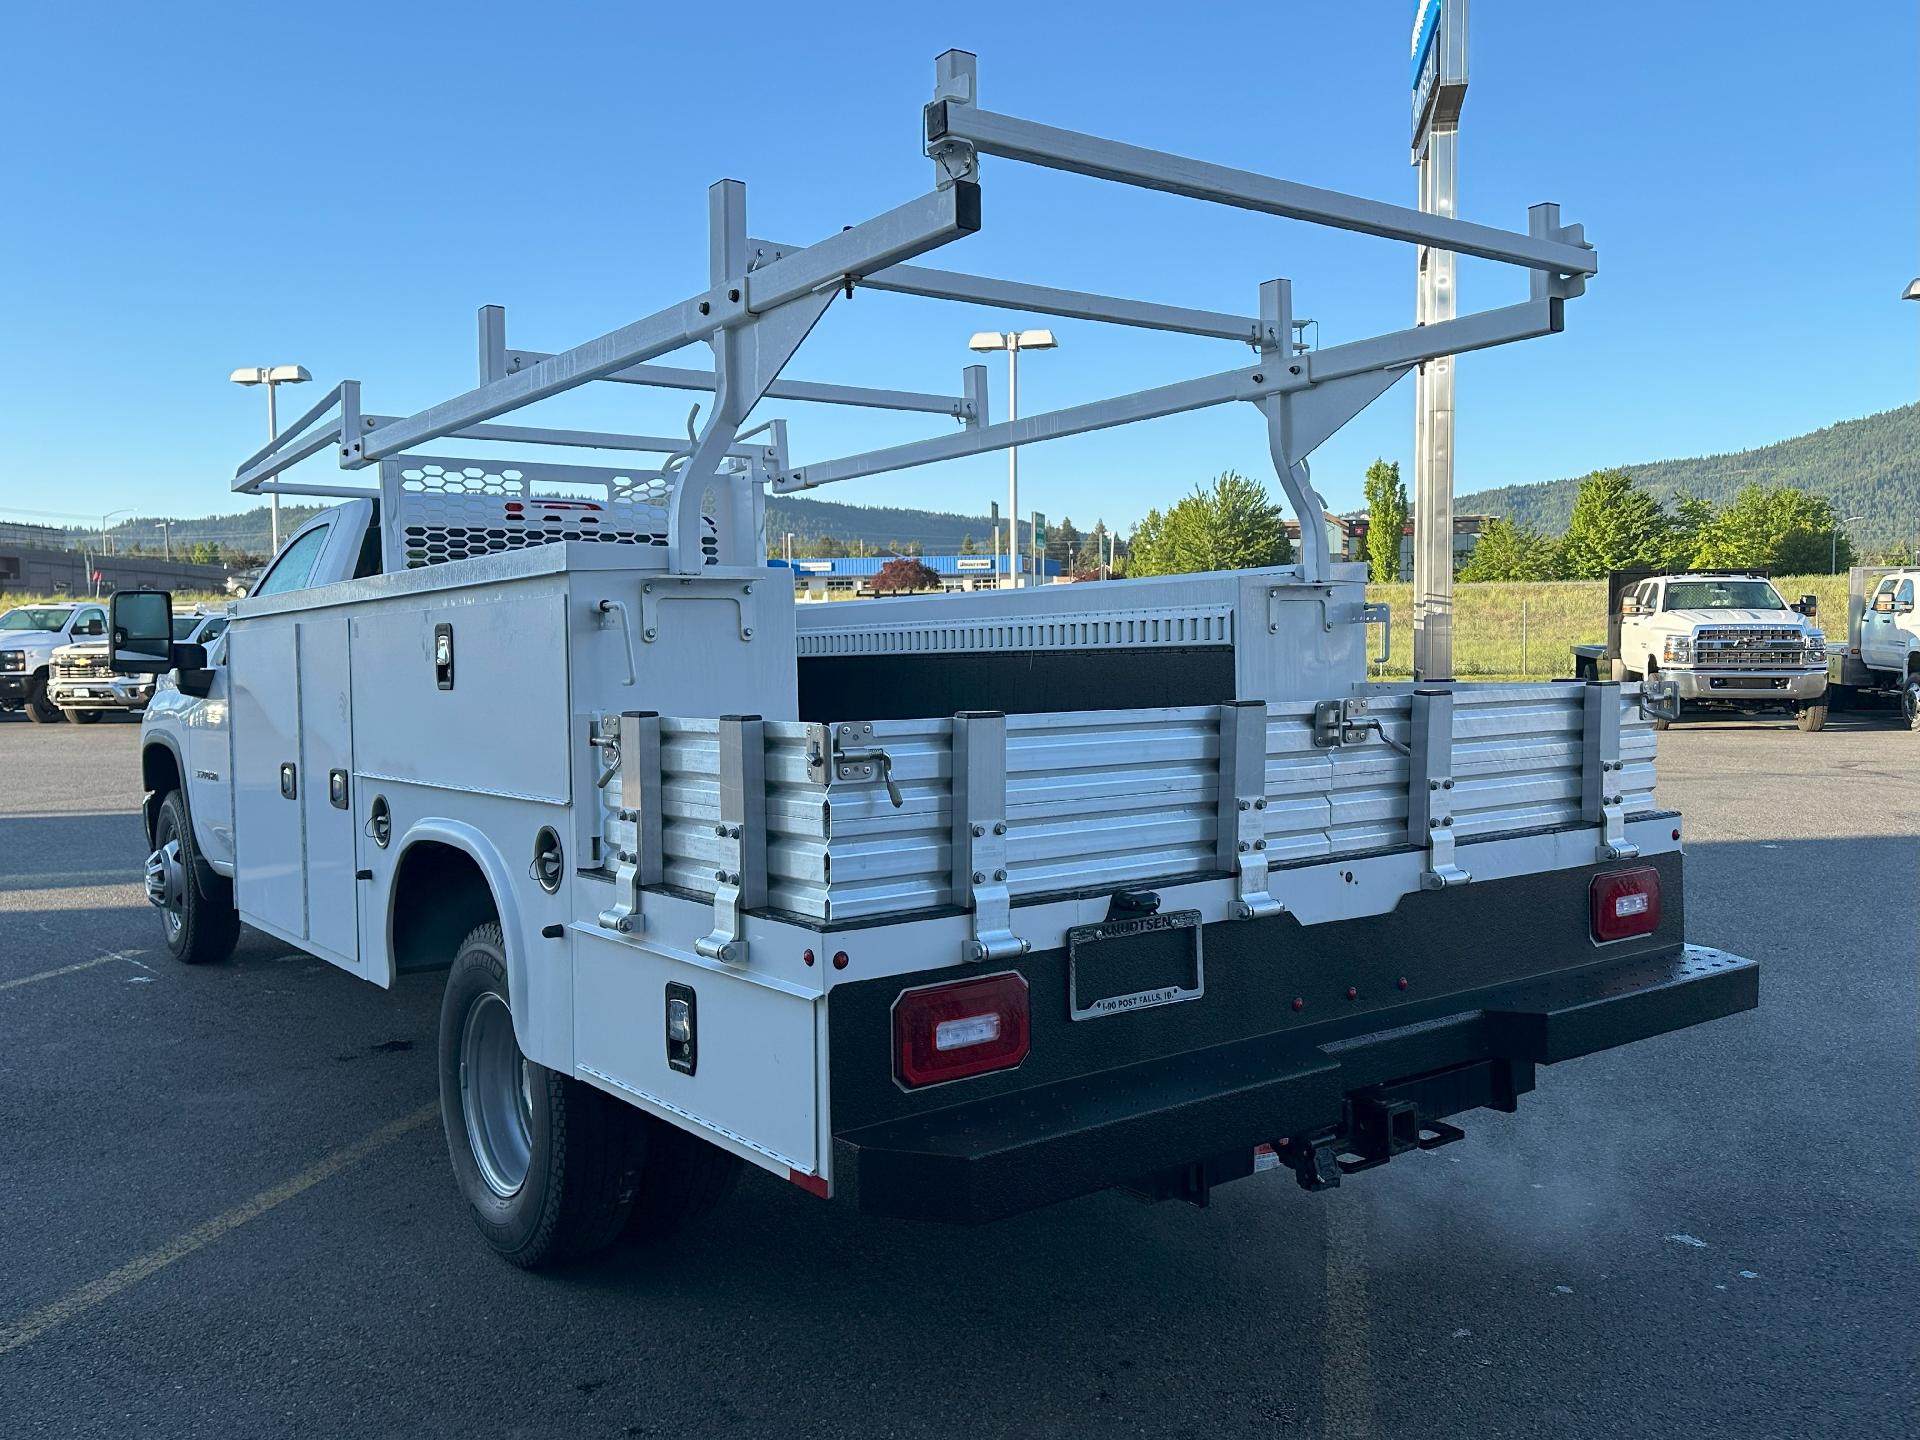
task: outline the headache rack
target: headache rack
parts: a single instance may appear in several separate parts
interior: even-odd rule
[[[477,386],[408,416],[364,410],[359,381],[345,380],[238,468],[235,491],[382,499],[388,569],[434,564],[560,538],[633,545],[637,566],[693,576],[709,565],[761,565],[763,491],[791,492],[1240,401],[1260,410],[1278,479],[1301,523],[1300,577],[1308,585],[1328,579],[1330,556],[1306,461],[1320,444],[1403,375],[1428,360],[1556,332],[1598,261],[1578,225],[1562,225],[1556,204],[1531,206],[1525,232],[1503,230],[1082,134],[981,108],[974,56],[951,50],[937,60],[934,95],[924,114],[924,149],[934,168],[932,191],[805,248],[754,237],[747,228],[744,185],[724,179],[709,190],[710,270],[707,286],[681,301],[559,353],[508,348],[502,307],[480,309]],[[1518,303],[1317,350],[1295,344],[1290,281],[1265,279],[1247,313],[1223,313],[924,268],[908,263],[982,227],[982,158],[990,156],[1516,265],[1529,272],[1528,296]],[[787,364],[834,302],[863,288],[1210,338],[1250,348],[1250,360],[1191,379],[1006,422],[990,422],[984,366],[967,366],[953,395],[783,379]],[[959,427],[941,436],[852,455],[793,463],[784,419],[742,429],[763,399],[823,403],[937,415]],[[683,437],[495,424],[499,417],[597,380],[705,393]],[[619,469],[429,457],[421,447],[445,440],[635,452],[656,458]],[[326,450],[350,473],[378,466],[378,486],[286,480],[282,472]],[[698,368],[658,364],[659,358],[699,342],[712,359]]]

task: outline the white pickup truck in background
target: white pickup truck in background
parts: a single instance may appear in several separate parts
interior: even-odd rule
[[[1783,710],[1794,715],[1801,730],[1818,731],[1826,724],[1827,658],[1824,633],[1814,624],[1817,600],[1809,594],[1790,605],[1765,576],[1752,572],[1710,571],[1663,574],[1622,571],[1609,576],[1609,638],[1607,646],[1573,646],[1577,677],[1665,681],[1684,708],[1740,712]]]
[[[50,659],[47,698],[72,724],[93,723],[106,713],[144,711],[157,682],[151,674],[119,674],[111,669],[111,659],[104,631],[99,636],[55,648]],[[211,644],[226,628],[226,614],[203,607],[173,617],[173,642]]]
[[[1850,570],[1846,644],[1830,649],[1830,683],[1837,703],[1845,703],[1861,693],[1897,696],[1910,729],[1920,730],[1920,612],[1916,612],[1916,591],[1920,589],[1920,568],[1856,567]]]
[[[0,709],[20,708],[34,723],[49,723],[62,719],[62,712],[48,695],[53,652],[75,640],[106,635],[108,611],[104,602],[80,602],[17,606],[0,615]]]

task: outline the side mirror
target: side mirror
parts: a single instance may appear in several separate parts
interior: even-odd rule
[[[87,636],[101,636],[104,632],[103,622],[96,618],[88,621],[86,625],[75,632]]]
[[[173,646],[173,657],[177,666],[177,686],[182,693],[199,698],[206,698],[210,693],[215,672],[209,663],[207,646],[184,643]]]
[[[1883,594],[1875,597],[1871,608],[1875,613],[1884,614],[1892,613],[1894,606],[1891,594]]]
[[[116,672],[158,674],[172,669],[172,606],[170,593],[161,591],[128,591],[114,594],[110,604],[112,667]]]
[[[1817,595],[1809,593],[1803,595],[1797,608],[1801,614],[1809,618],[1817,617],[1819,603]]]

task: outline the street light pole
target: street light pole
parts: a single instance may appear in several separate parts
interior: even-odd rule
[[[267,367],[244,367],[234,370],[230,376],[231,382],[247,386],[264,385],[266,389],[270,441],[277,439],[277,419],[274,388],[280,383],[303,383],[311,380],[311,375],[304,367],[293,364]],[[277,554],[279,549],[280,515],[279,495],[277,489],[270,492],[270,535],[272,551]],[[277,483],[277,472],[270,479]]]
[[[163,559],[170,561],[170,526],[172,522],[168,520],[157,523],[155,527],[163,531]]]
[[[111,541],[111,535],[107,522],[115,516],[131,513],[132,506],[108,512],[101,517],[101,538],[103,548],[108,554],[112,554]]]
[[[977,352],[1005,350],[1009,364],[1009,422],[1017,418],[1017,369],[1018,355],[1021,349],[1049,349],[1057,347],[1057,341],[1050,329],[1000,332],[978,332],[970,339],[969,348]],[[1020,588],[1022,582],[1020,553],[1018,543],[1018,445],[1009,445],[1009,492],[1007,556],[1010,588]]]
[[[1008,451],[1009,466],[1008,515],[1008,548],[1010,588],[1020,588],[1024,563],[1018,547],[1018,445],[1010,445]],[[1009,371],[1009,423],[1017,419],[1017,367],[1019,344],[1017,332],[1008,332],[1006,336]]]

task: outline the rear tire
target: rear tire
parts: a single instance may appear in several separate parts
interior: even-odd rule
[[[1824,702],[1801,706],[1797,713],[1797,726],[1803,732],[1817,732],[1824,729],[1828,712],[1828,705]]]
[[[47,677],[42,672],[29,682],[29,692],[22,706],[30,721],[39,724],[53,723],[62,718],[61,711],[47,699]]]
[[[513,1034],[502,931],[495,922],[471,930],[455,956],[444,993],[439,1032],[441,1110],[452,1168],[470,1214],[486,1242],[510,1264],[529,1269],[573,1259],[600,1249],[618,1236],[632,1209],[642,1148],[637,1111],[597,1089],[543,1067],[522,1055]]]
[[[202,894],[194,876],[200,866],[184,801],[177,789],[163,797],[154,825],[155,849],[148,862],[149,895],[159,888],[168,951],[180,963],[203,964],[224,960],[231,955],[241,929],[229,879],[214,876],[212,896]]]
[[[101,717],[101,712],[96,710],[63,709],[62,713],[69,724],[83,725],[96,723]]]
[[[646,1240],[665,1239],[721,1204],[735,1190],[744,1166],[737,1156],[697,1136],[649,1115],[639,1114],[645,1133],[645,1152],[639,1183],[627,1228],[631,1234]]]
[[[1920,675],[1909,675],[1901,693],[1901,708],[1909,730],[1920,731]]]

